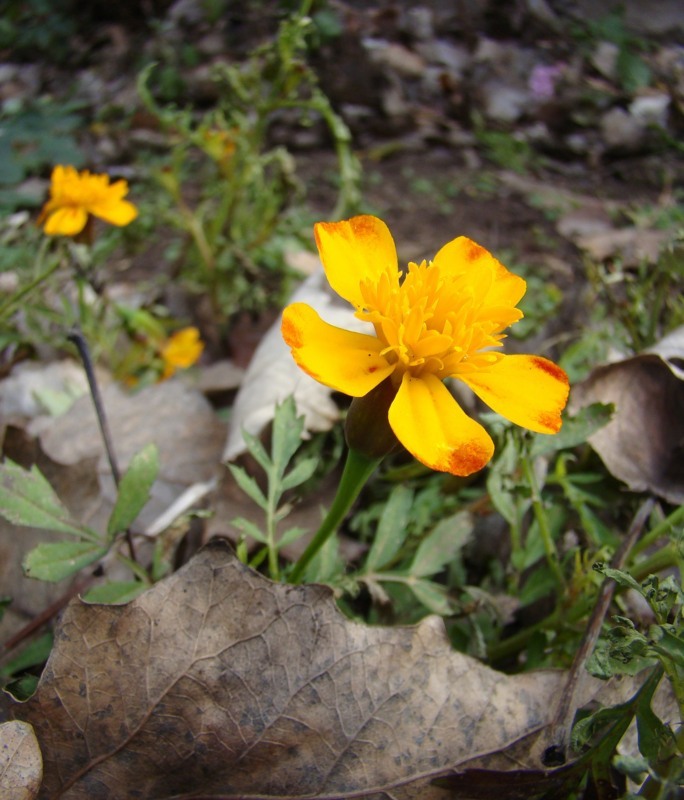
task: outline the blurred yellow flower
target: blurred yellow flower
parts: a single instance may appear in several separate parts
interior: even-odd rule
[[[118,227],[128,225],[137,215],[137,208],[131,203],[123,199],[129,190],[126,180],[119,180],[110,184],[109,176],[93,174],[86,170],[79,173],[74,167],[58,165],[53,170],[51,178],[50,198],[44,206],[38,220],[38,224],[44,224],[45,234],[52,235],[74,236],[84,231],[90,214]]]
[[[162,380],[167,378],[174,374],[177,369],[186,369],[196,363],[203,351],[204,345],[200,338],[198,329],[194,327],[187,327],[172,334],[162,348],[160,352],[164,367],[162,375]]]
[[[481,469],[493,456],[494,444],[482,425],[466,415],[442,381],[449,376],[462,381],[493,410],[517,424],[537,432],[554,433],[561,429],[561,412],[568,398],[568,379],[563,370],[547,359],[532,355],[505,355],[491,349],[500,347],[506,328],[524,316],[516,306],[526,291],[525,281],[511,273],[481,246],[462,236],[442,246],[432,262],[410,263],[404,279],[398,267],[395,244],[386,224],[373,216],[359,216],[346,221],[316,224],[314,234],[326,275],[332,288],[355,307],[357,317],[374,325],[375,335],[348,331],[325,323],[311,306],[296,302],[283,311],[282,334],[300,368],[320,382],[355,398],[380,398],[373,390],[389,396],[389,411],[379,403],[363,417],[376,427],[381,426],[380,414],[386,414],[394,435],[414,457],[432,469],[464,476]]]

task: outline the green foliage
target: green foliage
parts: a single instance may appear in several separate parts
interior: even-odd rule
[[[530,143],[523,137],[516,136],[514,132],[503,131],[487,128],[484,118],[476,112],[473,116],[474,137],[484,149],[485,154],[492,162],[501,167],[522,174],[528,173],[533,170],[539,158]]]
[[[278,554],[282,547],[295,541],[305,532],[299,528],[290,528],[279,534],[278,525],[289,513],[292,504],[282,501],[285,493],[299,487],[311,478],[317,467],[317,459],[313,457],[299,459],[292,468],[288,469],[290,462],[300,448],[305,418],[297,416],[294,401],[290,396],[280,405],[276,407],[271,439],[271,451],[270,455],[258,439],[244,430],[243,435],[249,451],[266,474],[267,488],[264,492],[257,482],[243,468],[232,464],[228,466],[239,487],[265,512],[265,530],[246,518],[236,518],[232,523],[246,536],[251,537],[264,546],[249,560],[244,538],[238,547],[238,554],[244,561],[256,566],[268,557],[269,573],[272,579],[278,580],[280,573]]]
[[[579,761],[586,763],[594,782],[614,789],[612,795],[616,797],[613,768],[643,784],[639,796],[667,799],[679,797],[684,776],[684,751],[681,745],[681,734],[677,733],[670,721],[664,722],[652,710],[652,700],[663,673],[658,668],[647,672],[644,682],[632,698],[625,703],[604,708],[579,718],[573,728],[571,744],[574,750],[585,753]],[[636,723],[640,758],[630,760],[616,756],[617,746],[634,719]]]
[[[684,324],[684,300],[681,292],[673,292],[671,287],[681,285],[684,275],[684,236],[682,230],[676,232],[672,240],[662,248],[655,263],[644,260],[634,267],[623,265],[619,260],[603,263],[597,263],[591,260],[586,261],[587,274],[596,295],[598,306],[594,313],[602,313],[611,320],[613,327],[613,336],[619,336],[625,346],[634,352],[638,352],[654,344],[667,333]]]
[[[338,216],[358,206],[359,166],[350,148],[350,132],[333,110],[306,61],[311,19],[295,13],[284,20],[275,39],[257,48],[244,63],[216,65],[213,77],[221,95],[216,108],[198,117],[191,111],[157,103],[150,85],[156,69],[150,66],[139,76],[139,91],[147,107],[157,116],[175,142],[170,158],[157,172],[158,183],[166,196],[165,217],[183,236],[180,259],[182,280],[191,291],[208,297],[217,321],[225,320],[238,311],[258,312],[285,299],[292,274],[285,261],[285,248],[301,236],[303,216],[303,192],[290,151],[270,144],[272,128],[286,120],[291,125],[310,126],[322,120],[330,132],[336,148],[339,167],[339,202],[332,216]]]
[[[670,680],[679,705],[680,718],[684,721],[684,592],[680,583],[671,575],[663,579],[656,575],[649,575],[643,582],[638,582],[628,572],[611,568],[598,562],[593,568],[623,587],[635,591],[645,599],[653,614],[655,622],[643,633],[630,618],[619,616],[614,617],[615,624],[600,642],[588,666],[591,672],[602,679],[622,674],[636,674],[646,667],[659,663]]]
[[[649,48],[646,40],[630,31],[625,24],[623,10],[617,10],[595,20],[588,19],[575,29],[575,36],[585,47],[592,48],[602,41],[607,41],[617,46],[618,50],[616,65],[616,71],[620,86],[629,95],[648,86],[652,79],[651,70],[640,54]]]
[[[93,542],[98,540],[97,534],[73,520],[69,512],[59,499],[48,482],[35,466],[28,471],[24,469],[10,460],[6,460],[0,467],[0,514],[12,524],[49,530],[70,535]]]
[[[155,447],[149,446],[134,457],[122,481],[115,506],[109,520],[106,536],[76,521],[55,493],[49,483],[36,467],[26,470],[8,459],[0,465],[0,515],[14,525],[36,528],[73,537],[67,541],[41,543],[26,555],[23,566],[26,576],[46,581],[59,581],[102,559],[118,542],[118,534],[123,533],[138,515],[148,500],[150,490],[158,471],[158,459]]]
[[[9,51],[14,59],[34,59],[40,54],[55,63],[65,62],[72,53],[71,42],[77,31],[78,21],[82,14],[82,7],[78,7],[74,0],[5,0],[0,18],[0,50]]]
[[[17,184],[30,175],[35,175],[57,164],[70,164],[79,168],[84,162],[84,156],[76,140],[76,132],[84,124],[79,112],[79,106],[58,104],[44,99],[20,105],[13,111],[4,110],[0,115],[0,188]],[[21,203],[31,202],[31,198],[9,192],[4,188],[0,198],[0,206],[12,208]]]
[[[128,468],[122,477],[119,485],[116,502],[108,522],[107,533],[111,540],[129,528],[149,499],[151,489],[159,471],[159,460],[157,447],[153,445],[148,445],[138,453],[134,455]]]
[[[421,537],[413,537],[409,542],[414,492],[400,483],[391,492],[378,521],[377,530],[370,549],[363,563],[352,575],[354,581],[366,586],[374,598],[383,605],[390,602],[386,589],[390,585],[408,590],[425,609],[433,613],[450,614],[454,607],[443,584],[431,579],[444,571],[447,564],[453,564],[470,537],[473,527],[472,519],[467,512],[460,512],[444,518]]]

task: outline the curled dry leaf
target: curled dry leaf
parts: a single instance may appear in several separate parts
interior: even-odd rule
[[[571,396],[574,409],[596,402],[613,403],[616,411],[611,421],[588,439],[611,473],[635,491],[650,491],[672,503],[684,502],[684,360],[684,327],[674,331],[648,352],[595,369],[585,381],[573,388]]]
[[[6,800],[33,800],[37,797],[42,779],[42,759],[37,739],[30,724],[19,721],[10,721],[0,725],[0,797]]]
[[[327,587],[274,584],[240,563],[222,541],[214,541],[177,572],[126,606],[93,606],[75,600],[64,613],[53,650],[33,698],[14,707],[14,715],[33,724],[43,752],[46,773],[40,797],[98,800],[207,798],[386,797],[433,797],[431,781],[468,761],[503,749],[547,725],[565,674],[549,671],[505,676],[450,648],[440,619],[432,617],[413,627],[391,628],[365,626],[342,617]]]
[[[172,379],[131,394],[124,391],[115,384],[108,384],[101,392],[120,468],[125,470],[134,454],[153,442],[159,450],[161,467],[159,476],[153,487],[150,501],[138,519],[136,529],[144,529],[162,513],[192,484],[209,481],[218,471],[225,428],[203,395],[180,380]],[[66,413],[56,418],[40,437],[41,446],[46,455],[58,464],[67,466],[97,458],[97,469],[106,519],[116,494],[91,398],[87,396],[76,401]]]
[[[281,335],[279,318],[266,334],[256,350],[244,377],[232,409],[229,434],[223,454],[223,461],[231,461],[246,450],[242,430],[257,436],[273,419],[275,406],[289,396],[294,395],[298,413],[305,416],[305,431],[325,431],[330,429],[339,417],[339,411],[331,397],[332,391],[308,376],[297,367]],[[316,309],[328,323],[349,329],[367,331],[369,326],[355,318],[353,310],[329,290],[323,271],[319,269],[304,281],[291,298],[291,302],[304,302]]]

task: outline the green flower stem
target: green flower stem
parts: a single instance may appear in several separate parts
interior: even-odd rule
[[[319,529],[295,565],[290,576],[290,583],[297,583],[301,582],[304,572],[312,560],[328,539],[338,528],[369,478],[383,458],[370,458],[350,447],[335,498]]]
[[[547,561],[559,588],[563,590],[566,588],[566,583],[560,567],[558,556],[545,510],[537,481],[530,459],[524,455],[521,461],[524,474],[531,490],[532,507],[541,535]]]
[[[11,312],[32,292],[52,275],[61,266],[62,262],[59,257],[55,257],[53,263],[49,266],[29,283],[10,297],[0,308],[0,320]],[[47,250],[50,244],[50,240],[46,238],[41,245],[36,259],[38,264],[41,265],[45,259]]]

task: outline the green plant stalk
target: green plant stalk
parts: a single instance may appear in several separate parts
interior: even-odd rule
[[[673,529],[680,524],[684,524],[684,504],[682,504],[667,517],[652,528],[635,546],[632,554],[637,555],[641,552],[649,547],[662,537],[668,533],[669,529]]]
[[[2,319],[8,314],[31,293],[54,273],[58,270],[61,265],[61,259],[56,258],[55,262],[35,278],[28,284],[7,300],[0,308],[0,319]],[[50,240],[46,238],[41,245],[37,257],[37,261],[40,265],[45,257],[45,252],[50,244]]]
[[[277,583],[280,579],[280,574],[278,560],[278,548],[276,532],[276,515],[278,504],[281,494],[278,483],[275,479],[273,475],[270,474],[268,484],[268,500],[266,514],[266,531],[269,571],[269,577]]]
[[[335,497],[331,506],[319,529],[294,566],[289,579],[292,584],[301,582],[304,572],[312,560],[329,538],[336,531],[367,481],[380,463],[383,458],[370,458],[353,449],[349,448],[346,462]]]
[[[636,581],[641,582],[651,574],[655,574],[669,567],[677,566],[682,558],[682,554],[678,552],[674,543],[671,543],[650,556],[635,564],[629,570],[631,575]]]
[[[547,561],[559,588],[564,591],[566,587],[566,583],[560,567],[558,556],[542,500],[539,488],[530,459],[523,454],[521,461],[524,474],[531,490],[531,500],[534,513],[541,535]]]
[[[538,622],[495,644],[488,651],[489,661],[496,662],[511,656],[523,649],[535,633],[546,630],[554,630],[562,624],[570,625],[579,622],[591,609],[595,601],[592,597],[587,596],[579,599],[571,608],[558,607],[546,617]],[[669,567],[676,566],[680,557],[673,543],[649,557],[638,563],[630,569],[630,574],[639,582],[645,579],[649,574],[653,574]],[[618,586],[615,594],[620,594],[625,591],[624,587]]]

